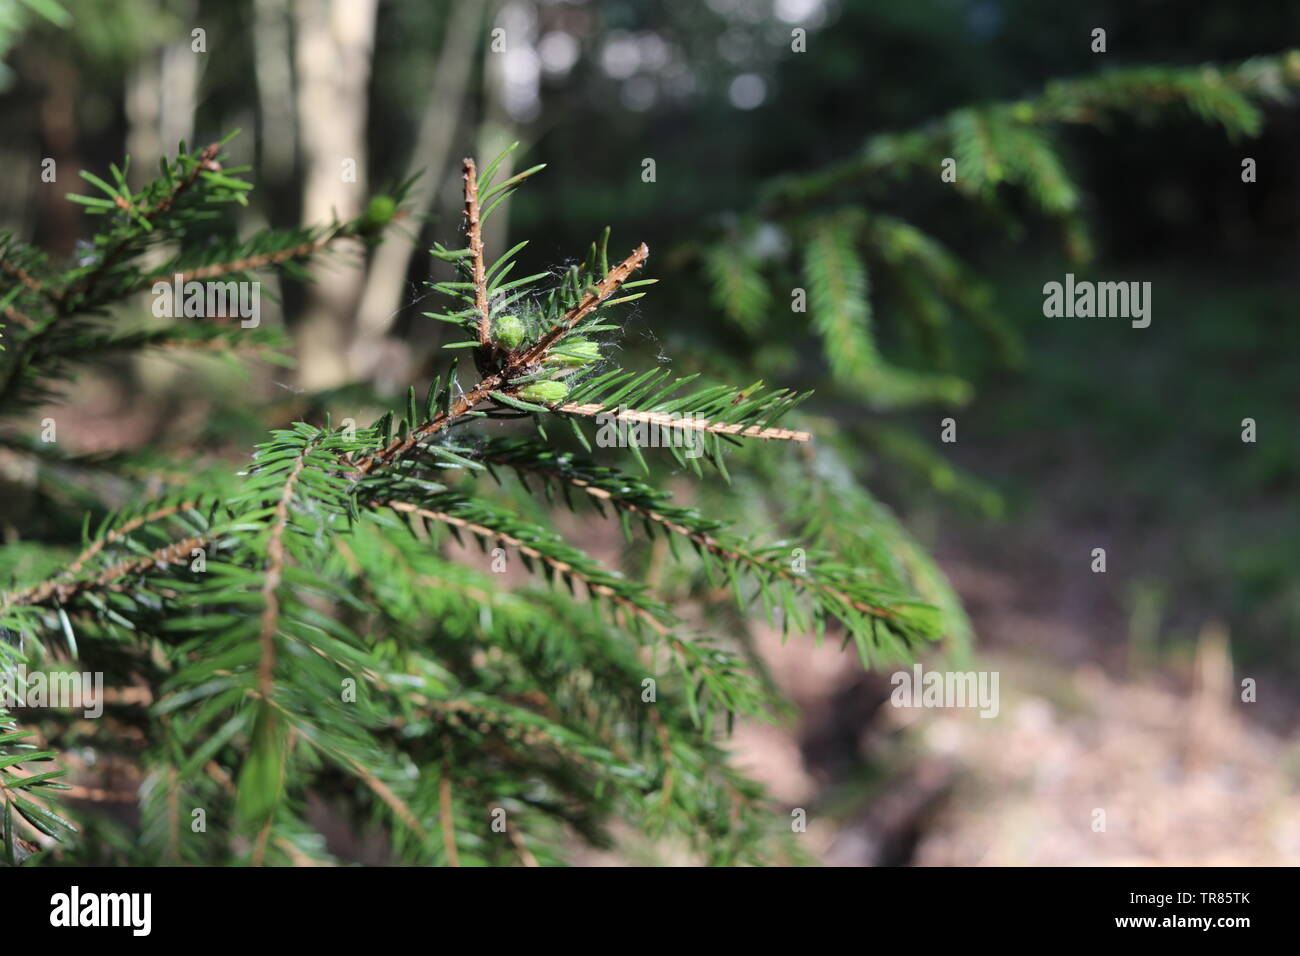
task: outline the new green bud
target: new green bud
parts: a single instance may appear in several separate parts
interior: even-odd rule
[[[527,385],[520,390],[519,394],[520,398],[529,401],[549,404],[561,401],[568,394],[569,388],[564,382],[554,381],[538,381]]]
[[[518,317],[511,315],[502,315],[495,320],[493,328],[493,338],[500,345],[512,350],[518,347],[523,342],[525,331],[524,324]]]
[[[377,195],[370,200],[365,211],[358,221],[357,232],[363,235],[372,235],[380,231],[391,222],[397,211],[397,204],[392,198],[385,195]]]
[[[602,356],[598,344],[578,336],[564,340],[556,348],[564,350],[551,353],[545,360],[546,365],[576,368],[600,360]]]

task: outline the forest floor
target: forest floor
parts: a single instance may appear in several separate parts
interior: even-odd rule
[[[862,674],[856,658],[831,645],[811,651],[805,642],[765,639],[763,648],[773,670],[804,716],[796,728],[746,724],[737,735],[736,761],[764,780],[785,805],[808,808],[807,849],[830,865],[1293,865],[1300,861],[1300,743],[1288,738],[1257,704],[1240,701],[1240,675],[1234,675],[1227,635],[1216,625],[1202,631],[1194,657],[1141,667],[1109,666],[1090,627],[1112,618],[1099,601],[1094,615],[1066,616],[1044,608],[1045,582],[1039,574],[990,571],[986,558],[944,561],[981,637],[973,668],[999,672],[1000,710],[995,718],[982,718],[977,709],[907,709],[890,706],[888,679]]]

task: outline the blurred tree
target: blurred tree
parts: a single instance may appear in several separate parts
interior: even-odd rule
[[[418,126],[418,133],[407,168],[410,175],[419,177],[412,189],[411,218],[422,223],[429,215],[450,160],[454,133],[463,113],[476,53],[479,49],[487,5],[469,0],[456,0],[446,23],[437,67]],[[382,374],[386,356],[391,360],[391,352],[383,346],[403,305],[404,281],[410,267],[414,245],[402,236],[381,246],[370,263],[357,313],[357,337],[349,351],[355,374],[370,379]],[[400,382],[387,382],[389,391],[400,387]]]
[[[359,216],[368,182],[365,133],[377,0],[294,0],[295,63],[297,76],[297,121],[304,165],[302,221],[306,224]],[[325,264],[313,268],[299,341],[299,379],[304,388],[319,389],[337,386],[351,379],[347,358],[354,313],[360,297],[362,276],[354,270],[340,270]]]

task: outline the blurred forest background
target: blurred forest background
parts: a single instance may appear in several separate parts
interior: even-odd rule
[[[835,418],[860,457],[858,477],[896,510],[947,571],[975,626],[973,665],[1001,672],[1001,715],[891,709],[887,674],[863,674],[853,654],[763,636],[767,666],[801,711],[790,725],[739,727],[735,755],[789,805],[810,808],[810,848],[831,864],[1295,863],[1300,860],[1300,693],[1300,441],[1300,107],[1267,106],[1260,137],[1235,140],[1191,115],[1066,128],[1060,135],[1102,279],[1153,282],[1153,324],[1043,318],[1041,286],[1075,270],[1055,223],[1013,203],[1000,214],[956,198],[935,170],[878,188],[878,205],[938,237],[992,287],[994,313],[1023,343],[1019,364],[960,329],[944,369],[971,387],[899,407],[873,407],[832,391],[816,412]],[[178,143],[205,144],[239,128],[231,154],[254,167],[244,230],[357,216],[370,195],[418,171],[415,213],[370,256],[341,257],[280,290],[271,323],[288,325],[299,353],[295,370],[163,356],[86,367],[59,412],[60,442],[82,452],[129,448],[146,440],[223,449],[259,436],[268,396],[284,420],[359,407],[357,395],[393,396],[427,375],[442,331],[424,317],[432,240],[450,241],[461,227],[460,156],[492,157],[516,139],[515,167],[549,166],[497,221],[488,258],[528,236],[523,273],[555,268],[610,224],[615,250],[646,240],[658,286],[621,344],[652,359],[662,352],[784,386],[820,388],[828,377],[823,349],[780,294],[751,329],[723,315],[708,248],[745,231],[782,183],[853,157],[872,134],[914,128],[967,104],[1034,96],[1050,81],[1130,66],[1229,63],[1300,48],[1300,6],[1286,0],[1114,0],[1062,5],[1024,0],[175,0],[0,0],[0,225],[69,258],[91,226],[65,193],[84,191],[75,170],[103,171],[126,153],[141,176]],[[340,158],[356,159],[358,184],[339,181]],[[40,181],[43,158],[57,161],[58,189]],[[1257,681],[1258,703],[1239,704],[1241,679]],[[956,418],[958,442],[940,444],[940,420]],[[905,365],[914,346],[903,340],[882,346]],[[1242,184],[1242,158],[1257,160],[1258,183]],[[1258,422],[1258,443],[1240,441],[1244,417]],[[1107,53],[1090,51],[1093,28],[1107,29]],[[791,51],[791,29],[807,30],[807,53]],[[1089,570],[1094,547],[1108,553],[1106,574]],[[758,229],[754,256],[783,237]],[[1107,808],[1107,833],[1091,830],[1093,809]],[[589,546],[618,553],[617,532]],[[204,30],[205,53],[193,55],[194,29]]]

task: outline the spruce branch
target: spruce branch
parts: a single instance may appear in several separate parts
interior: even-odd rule
[[[167,505],[138,516],[117,527],[112,529],[91,544],[68,565],[66,575],[77,575],[87,561],[99,554],[103,549],[143,526],[175,515],[194,510],[200,505],[193,501],[184,501],[175,504]]]
[[[2,243],[0,247],[0,270],[15,278],[30,291],[46,298],[57,304],[63,295],[60,291],[39,280],[27,270],[7,257],[7,243]]]
[[[182,282],[201,281],[224,275],[256,271],[297,259],[306,259],[319,252],[341,239],[355,237],[355,231],[346,224],[340,224],[327,230],[319,237],[296,244],[287,248],[199,266],[179,273]],[[149,288],[157,281],[173,282],[177,273],[163,270],[146,277],[139,282],[137,289]]]
[[[80,596],[100,591],[120,591],[128,586],[126,579],[156,571],[166,571],[174,566],[188,563],[193,549],[205,547],[209,540],[205,537],[191,536],[156,549],[142,557],[124,560],[106,569],[94,577],[73,580],[51,579],[36,585],[6,593],[0,604],[0,608],[19,606],[38,606],[52,602],[60,605],[69,603]]]
[[[197,221],[214,217],[216,206],[246,202],[245,192],[252,187],[238,176],[245,170],[224,166],[223,141],[163,161],[161,175],[136,192],[128,187],[124,168],[112,167],[112,183],[86,172],[82,175],[106,196],[71,196],[105,223],[96,236],[89,261],[52,279],[42,277],[50,270],[44,258],[19,245],[6,235],[0,236],[0,270],[18,280],[12,294],[0,297],[0,310],[22,334],[6,336],[15,342],[0,359],[0,410],[54,397],[47,383],[67,377],[67,364],[99,353],[101,344],[116,349],[148,346],[155,333],[133,333],[115,338],[105,335],[99,316],[107,305],[160,283],[200,281],[278,267],[293,273],[299,263],[321,254],[345,240],[375,243],[386,226],[406,214],[398,207],[410,184],[401,183],[390,197],[377,197],[359,219],[312,229],[263,230],[246,240],[228,240],[204,244],[182,243],[179,251],[161,267],[142,268],[145,254]],[[248,345],[247,330],[227,326],[207,339],[214,344],[223,339]],[[220,323],[204,323],[200,328],[221,328]]]
[[[546,569],[567,580],[580,580],[591,594],[608,600],[662,636],[668,634],[674,621],[668,611],[661,605],[647,597],[645,590],[608,571],[595,561],[538,526],[526,524],[502,513],[489,510],[480,503],[461,500],[455,503],[469,514],[478,516],[478,520],[441,510],[426,508],[407,501],[387,501],[379,503],[381,507],[431,520],[464,530],[487,542],[500,541],[517,550],[526,560],[540,561]]]
[[[500,440],[490,442],[479,455],[485,463],[500,465],[576,488],[599,503],[606,503],[684,538],[725,561],[745,567],[763,580],[780,579],[823,603],[832,612],[847,609],[876,618],[896,627],[902,624],[900,610],[866,599],[860,587],[854,589],[851,576],[836,573],[823,581],[815,560],[805,573],[796,573],[781,557],[745,546],[735,535],[725,535],[723,522],[703,518],[696,510],[668,505],[667,497],[633,476],[571,455],[556,455],[541,443]]]
[[[353,468],[357,476],[364,476],[381,466],[389,466],[409,453],[420,444],[456,422],[490,399],[492,393],[504,389],[512,379],[525,374],[546,355],[559,339],[612,296],[647,259],[650,250],[642,244],[622,262],[608,271],[599,284],[585,295],[579,303],[568,310],[560,321],[534,345],[519,353],[511,353],[500,370],[484,377],[466,394],[454,402],[449,408],[411,430],[407,436],[396,439],[382,450],[358,460]]]
[[[988,147],[991,128],[977,129],[990,121],[1010,129],[1035,130],[1061,124],[1097,125],[1111,115],[1182,106],[1203,120],[1222,126],[1231,135],[1256,135],[1262,120],[1256,102],[1274,99],[1287,88],[1300,87],[1300,51],[1292,50],[1274,56],[1258,57],[1222,67],[1211,64],[1189,68],[1138,67],[1049,82],[1039,95],[1014,102],[996,104],[977,115],[965,106],[913,130],[872,136],[857,155],[811,175],[786,176],[772,181],[763,192],[759,206],[760,216],[781,214],[807,206],[860,184],[877,191],[904,173],[928,166],[934,156],[954,156],[954,141],[967,132]],[[1023,146],[1023,140],[1012,140],[1013,150]],[[998,159],[1015,153],[998,151]]]
[[[221,148],[221,143],[209,143],[198,155],[190,169],[183,177],[172,182],[169,189],[153,205],[137,210],[121,192],[114,194],[114,205],[128,213],[128,218],[137,222],[147,231],[154,229],[152,223],[172,209],[185,193],[191,190],[204,172],[221,173],[222,167],[217,158]],[[135,247],[138,239],[134,234],[127,234],[110,247],[93,268],[77,283],[63,293],[60,300],[73,305],[65,307],[65,311],[74,306],[81,306],[106,274]]]
[[[572,424],[608,408],[615,423],[690,432],[721,469],[721,448],[751,437],[808,442],[810,433],[777,425],[806,395],[754,385],[687,387],[695,377],[619,369],[596,341],[616,306],[639,299],[645,245],[610,267],[605,233],[585,259],[558,276],[509,277],[520,244],[492,265],[482,261],[482,222],[533,169],[497,184],[466,162],[468,248],[434,250],[468,281],[436,284],[463,304],[436,318],[459,326],[479,361],[479,380],[462,392],[453,362],[420,403],[412,388],[394,434],[394,412],[358,430],[298,424],[272,432],[244,471],[105,518],[60,571],[35,583],[54,562],[50,554],[0,605],[3,626],[23,632],[65,629],[73,653],[109,670],[115,686],[149,684],[131,712],[148,737],[138,853],[160,861],[195,863],[237,857],[254,865],[327,861],[300,809],[305,788],[342,777],[350,807],[375,809],[389,824],[391,853],[404,862],[547,864],[568,832],[601,844],[606,822],[620,815],[649,832],[679,833],[710,861],[762,861],[762,789],[729,768],[718,738],[736,713],[770,717],[777,704],[737,652],[703,632],[691,634],[655,591],[569,544],[545,519],[476,493],[482,472],[502,464],[582,495],[669,540],[686,539],[701,558],[689,571],[721,572],[739,601],[793,609],[788,624],[838,622],[863,647],[878,623],[901,647],[934,635],[921,612],[865,574],[812,550],[813,577],[804,581],[783,564],[787,543],[758,545],[689,509],[676,509],[646,481],[557,453],[549,439],[515,444],[452,430],[484,418],[556,415]],[[165,272],[132,270],[128,254],[75,294],[81,304],[106,302],[166,273],[191,279],[292,263],[342,238],[368,236],[361,221],[194,252],[183,244]],[[113,218],[99,247],[130,237],[142,249],[145,213],[164,234],[206,188],[226,188],[210,169],[167,204],[164,192],[122,193],[90,205]],[[64,324],[21,375],[25,387],[50,370],[64,348],[92,341],[101,349],[221,342],[217,331],[141,332],[115,336]],[[513,590],[439,546],[438,529],[487,547],[502,544],[545,580]],[[232,819],[243,842],[188,841],[178,811],[192,800]],[[484,842],[476,834],[472,807],[510,805],[508,839]],[[646,709],[634,690],[648,673],[663,683],[656,705]],[[72,318],[43,305],[38,323]],[[188,562],[198,547],[212,551],[201,570]],[[22,285],[21,308],[41,300]],[[354,698],[338,694],[349,678],[358,684]]]

